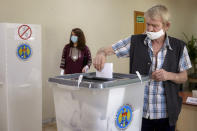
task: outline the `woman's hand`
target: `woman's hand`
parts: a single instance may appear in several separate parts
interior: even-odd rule
[[[86,73],[89,69],[89,66],[87,65],[82,69],[82,73]]]
[[[64,75],[64,71],[65,73],[64,69],[61,69],[60,74],[60,75]]]

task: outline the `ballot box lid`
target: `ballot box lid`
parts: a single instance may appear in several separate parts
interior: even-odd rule
[[[108,88],[117,86],[126,85],[134,83],[141,82],[141,81],[136,74],[129,74],[117,73],[113,73],[113,78],[110,78],[96,77],[96,73],[94,72],[90,72],[92,73],[80,73],[70,74],[59,76],[51,77],[47,80],[50,82],[59,84],[63,85],[74,86],[78,87],[78,80],[80,75],[83,75],[82,81],[80,83],[79,87],[94,88]],[[147,76],[142,76],[142,82],[146,81],[150,78]]]

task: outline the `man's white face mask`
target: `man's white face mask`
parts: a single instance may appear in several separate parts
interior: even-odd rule
[[[160,38],[163,34],[164,36],[164,32],[162,28],[160,31],[156,32],[147,32],[146,30],[146,33],[149,39],[150,38],[152,40],[154,40]]]

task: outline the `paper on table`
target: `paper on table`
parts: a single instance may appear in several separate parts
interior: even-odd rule
[[[187,97],[186,103],[191,104],[197,105],[197,98],[191,97]]]
[[[110,78],[113,78],[113,63],[106,63],[105,62],[104,67],[101,72],[96,70],[96,77]]]

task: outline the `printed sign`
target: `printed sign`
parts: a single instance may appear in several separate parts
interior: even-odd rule
[[[115,123],[117,128],[121,130],[124,130],[128,127],[132,120],[132,109],[130,105],[123,105],[118,111],[116,117]]]
[[[28,60],[31,56],[32,54],[32,50],[30,46],[28,44],[24,43],[20,45],[17,47],[17,54],[18,58],[24,61]]]
[[[142,16],[137,16],[137,23],[144,23],[144,17]]]
[[[27,25],[21,25],[18,29],[18,34],[20,38],[24,40],[28,40],[31,36],[32,34],[32,29]]]

